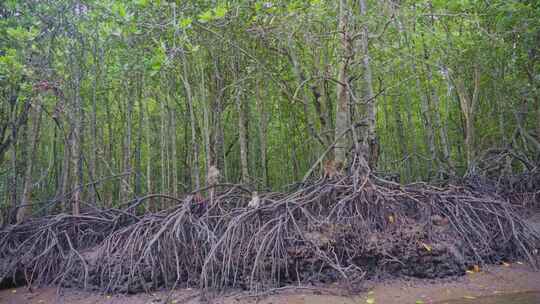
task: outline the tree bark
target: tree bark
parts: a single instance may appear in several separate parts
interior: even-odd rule
[[[345,163],[346,159],[346,154],[349,143],[348,136],[340,136],[350,127],[349,102],[350,97],[349,92],[348,66],[352,57],[352,47],[348,29],[348,8],[346,0],[340,0],[339,15],[339,23],[338,30],[340,34],[341,57],[339,61],[338,73],[337,92],[337,102],[335,126],[335,133],[336,143],[334,151],[335,160],[340,162]]]
[[[125,80],[125,93],[127,93],[127,109],[125,117],[126,129],[123,145],[122,165],[124,174],[121,179],[119,201],[122,203],[128,200],[129,198],[131,175],[131,153],[132,131],[132,124],[134,97],[130,89],[129,80]]]
[[[31,207],[32,185],[32,174],[36,157],[36,153],[38,149],[39,136],[41,124],[41,119],[42,115],[41,104],[38,102],[31,107],[31,120],[32,126],[30,130],[30,140],[29,144],[30,150],[28,154],[28,158],[25,172],[24,181],[21,204],[17,211],[16,222],[19,224],[26,220],[31,214],[32,209]]]
[[[362,61],[364,72],[364,81],[366,109],[367,125],[367,133],[364,137],[364,145],[369,146],[369,154],[368,159],[370,168],[375,169],[378,161],[379,147],[378,140],[376,136],[376,104],[372,82],[372,74],[370,62],[369,47],[369,31],[367,19],[367,4],[365,0],[359,0],[360,8],[360,14],[363,18],[363,23],[362,34],[360,42],[363,56]]]
[[[268,185],[268,179],[267,156],[267,135],[268,117],[264,100],[261,94],[261,82],[257,80],[256,87],[256,94],[257,110],[260,115],[259,133],[260,141],[260,154],[261,174],[261,178],[263,187],[266,188]]]
[[[246,122],[245,111],[243,103],[242,92],[242,87],[240,83],[237,88],[236,97],[236,103],[238,115],[238,124],[239,130],[238,132],[240,148],[241,174],[241,181],[245,184],[249,183],[249,176],[248,163],[247,148],[248,150],[247,141],[247,137]]]
[[[187,61],[185,56],[182,52],[182,57],[183,61],[182,63],[183,73],[182,80],[184,85],[190,118],[191,130],[192,159],[191,167],[191,171],[192,185],[196,189],[200,188],[199,160],[199,146],[197,141],[195,113],[192,94],[191,86],[189,82],[187,67]]]
[[[436,148],[434,130],[432,120],[430,100],[426,92],[422,92],[423,88],[419,78],[419,74],[415,62],[412,62],[412,68],[413,74],[417,75],[415,78],[416,88],[420,94],[421,104],[421,113],[424,123],[424,127],[426,134],[426,141],[429,153],[428,172],[428,180],[431,178],[437,157],[437,152]]]
[[[461,109],[465,125],[464,127],[466,160],[468,170],[472,170],[474,165],[474,143],[475,137],[474,122],[476,105],[478,100],[480,85],[480,70],[479,65],[475,63],[473,69],[473,92],[472,97],[467,91],[464,82],[459,76],[454,78],[455,85],[458,95]]]

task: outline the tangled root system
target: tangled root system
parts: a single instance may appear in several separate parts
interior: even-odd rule
[[[0,232],[0,278],[18,280],[33,285],[54,284],[115,292],[135,292],[163,287],[192,286],[208,289],[241,288],[253,291],[290,284],[307,284],[341,282],[352,285],[380,275],[402,275],[431,278],[463,274],[468,267],[507,260],[522,259],[537,267],[540,237],[517,213],[514,206],[495,194],[475,191],[467,187],[450,186],[438,188],[424,184],[417,184],[404,186],[372,177],[363,179],[352,175],[302,184],[293,191],[286,193],[263,193],[259,195],[261,205],[256,208],[246,207],[251,195],[239,186],[221,185],[212,202],[207,199],[201,202],[191,196],[181,199],[175,198],[176,206],[164,211],[135,216],[133,205],[126,209],[97,210],[80,216],[58,215],[39,218],[17,225],[8,226]]]

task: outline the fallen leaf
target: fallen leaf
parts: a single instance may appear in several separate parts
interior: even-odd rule
[[[467,295],[462,298],[469,299],[476,299],[476,297]]]
[[[389,221],[390,223],[394,223],[395,221],[395,219],[393,215],[390,215],[389,217]]]
[[[466,273],[470,274],[474,274],[474,272],[470,270],[466,270]]]
[[[478,265],[474,265],[473,267],[473,271],[476,272],[480,272],[480,267]]]
[[[367,300],[366,298],[366,303],[369,304],[374,304],[375,303],[375,299],[373,298],[368,298]]]
[[[424,304],[424,301],[422,300],[416,300],[416,302],[414,303],[419,304]]]
[[[107,299],[111,299],[111,296],[109,295],[106,296]]]
[[[432,251],[432,247],[430,245],[423,243],[421,243],[424,248],[429,252],[430,252]]]
[[[12,293],[17,293],[17,290],[14,289],[13,291],[12,289]]]
[[[506,267],[509,267],[511,265],[509,263],[503,262],[502,265]]]
[[[370,291],[369,290],[368,295],[373,295],[374,293],[374,291]]]
[[[522,265],[523,265],[523,263],[519,261],[518,260],[517,264]]]
[[[42,300],[38,300],[38,303],[44,303],[46,301]]]

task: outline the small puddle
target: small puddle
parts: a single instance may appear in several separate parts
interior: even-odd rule
[[[536,304],[540,303],[540,292],[519,292],[521,293],[516,293],[496,295],[492,296],[479,297],[472,299],[460,299],[448,301],[441,302],[441,304],[445,303],[448,304],[469,304],[473,303],[478,304]]]

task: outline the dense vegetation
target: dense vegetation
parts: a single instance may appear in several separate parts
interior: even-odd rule
[[[23,218],[30,212],[45,214],[57,207],[78,208],[79,202],[111,207],[146,193],[162,193],[177,196],[205,185],[210,166],[220,169],[220,182],[251,184],[252,189],[276,189],[301,179],[327,150],[326,159],[351,160],[354,150],[364,156],[374,171],[397,173],[402,182],[447,180],[467,173],[510,174],[533,169],[540,161],[540,4],[535,1],[505,0],[479,1],[307,0],[303,1],[133,0],[5,0],[0,3],[0,189],[4,222],[17,206],[26,206]]]

